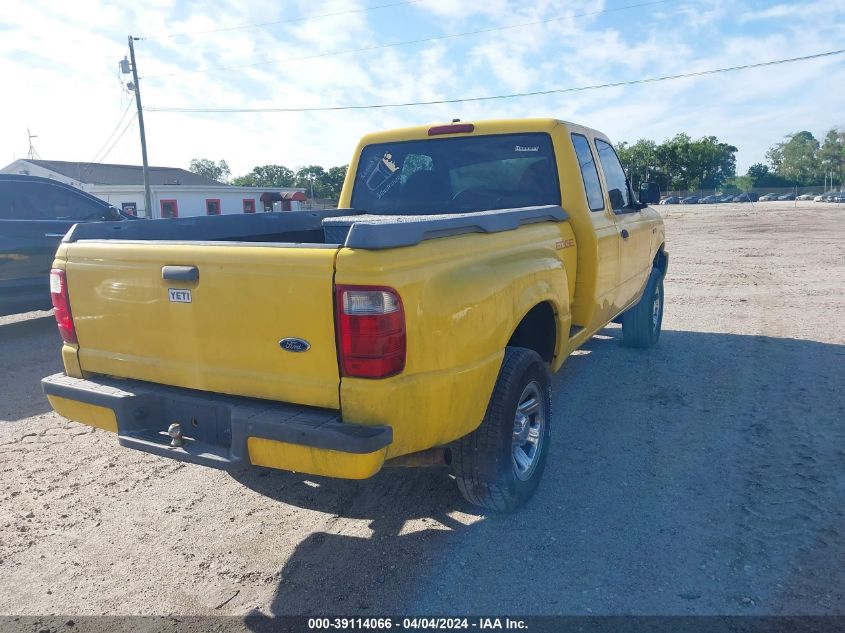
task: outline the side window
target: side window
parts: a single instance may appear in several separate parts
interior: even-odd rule
[[[590,210],[595,211],[603,210],[605,207],[604,199],[595,161],[586,137],[580,134],[573,133],[571,136],[578,160]]]
[[[206,211],[207,215],[221,215],[221,208],[220,199],[206,199]]]
[[[622,208],[630,206],[630,195],[625,174],[620,162],[612,146],[608,143],[597,138],[595,142],[601,164],[603,169],[608,190],[617,189],[621,194],[621,198],[622,202],[621,206],[617,205],[613,208]]]
[[[168,200],[161,200],[160,202],[161,218],[178,218],[178,205],[177,200],[173,199]]]
[[[14,183],[10,191],[12,216],[18,219],[29,220],[53,220],[73,222],[91,220],[100,220],[104,218],[105,207],[86,197],[50,184],[38,183]]]

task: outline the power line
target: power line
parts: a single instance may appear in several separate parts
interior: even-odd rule
[[[171,107],[145,107],[145,111],[191,113],[264,113],[360,110],[435,105],[485,101],[576,92],[667,81],[784,64],[838,55],[845,53],[845,49],[841,49],[804,56],[679,74],[601,84],[499,95],[446,99],[440,100],[359,105],[289,108],[193,108]]]
[[[141,37],[140,40],[150,40],[185,37],[196,35],[225,32],[253,28],[258,28],[277,25],[301,22],[319,18],[367,12],[392,7],[419,3],[422,0],[403,0],[384,4],[360,8],[328,13],[297,17],[280,20],[253,23],[203,30],[184,32],[153,36]]]
[[[94,163],[99,162],[97,158],[103,151],[110,142],[124,120],[133,102],[128,101],[117,123],[93,158],[88,162]]]
[[[487,28],[424,38],[362,47],[296,57],[274,58],[251,63],[212,67],[196,70],[144,76],[144,80],[196,74],[205,74],[218,71],[230,70],[289,62],[299,61],[358,53],[459,38],[516,29],[570,19],[593,16],[668,3],[677,0],[654,0],[650,1],[590,12],[553,17],[534,21]]]
[[[137,111],[129,120],[111,145],[105,153],[101,157],[99,162],[104,161],[124,135],[136,119],[137,117]]]

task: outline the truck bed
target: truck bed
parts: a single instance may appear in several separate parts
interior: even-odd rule
[[[493,233],[515,229],[522,225],[548,221],[565,221],[568,216],[560,206],[537,206],[455,214],[425,215],[378,215],[350,209],[247,215],[234,215],[131,222],[112,225],[96,224],[77,224],[63,240],[68,243],[90,240],[114,240],[190,243],[242,242],[254,245],[264,244],[345,247],[377,250],[415,245],[425,240],[471,233]]]

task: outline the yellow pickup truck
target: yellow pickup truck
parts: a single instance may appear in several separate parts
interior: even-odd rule
[[[495,510],[511,510],[529,498],[538,485],[550,448],[550,371],[557,371],[569,354],[612,320],[620,321],[625,344],[652,347],[660,335],[667,256],[662,219],[648,204],[660,200],[657,185],[644,182],[636,198],[608,137],[587,127],[552,119],[522,119],[415,127],[366,135],[354,152],[337,210],[75,225],[58,248],[50,282],[66,370],[41,381],[52,407],[62,416],[116,433],[121,445],[167,457],[229,470],[253,465],[339,478],[369,478],[386,465],[450,467],[464,496],[471,502]]]

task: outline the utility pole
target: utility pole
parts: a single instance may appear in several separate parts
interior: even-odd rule
[[[142,166],[144,188],[145,204],[145,214],[147,218],[152,218],[152,207],[149,177],[149,172],[142,104],[133,41],[139,39],[129,35],[128,42],[133,80],[131,88],[135,94],[137,113],[139,125],[142,154]],[[121,64],[121,69],[126,73],[125,65]]]

